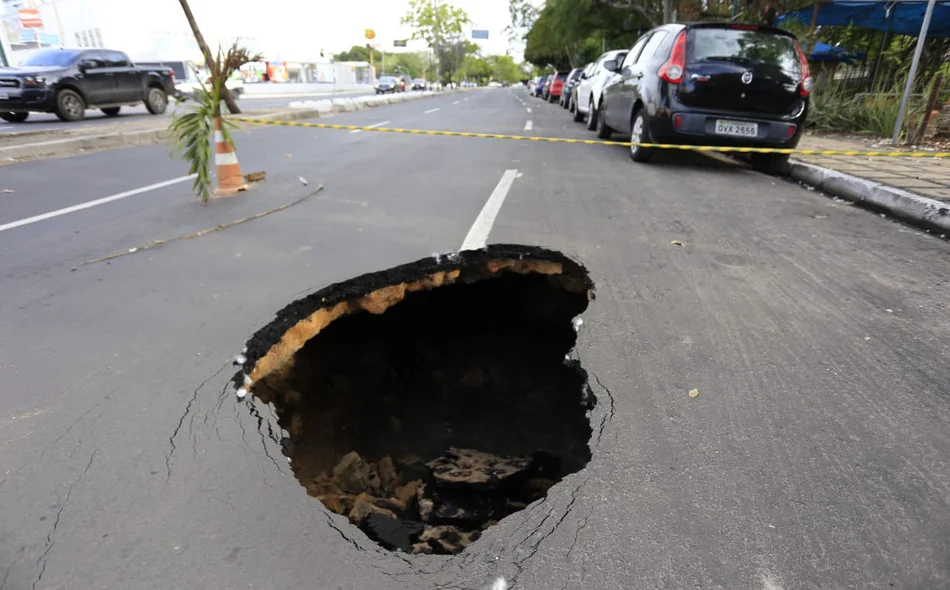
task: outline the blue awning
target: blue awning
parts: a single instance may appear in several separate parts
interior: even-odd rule
[[[883,1],[869,0],[844,1],[831,0],[820,3],[816,24],[820,26],[847,26],[852,24],[857,27],[906,35],[915,36],[919,35],[927,5],[927,1]],[[938,0],[935,5],[927,36],[931,38],[943,38],[950,37],[950,0]],[[778,16],[775,21],[776,26],[789,19],[800,21],[807,26],[811,25],[814,4],[799,10]]]
[[[814,49],[809,55],[809,60],[813,61],[840,62],[851,63],[863,61],[867,58],[866,52],[834,46],[821,42],[817,42]]]

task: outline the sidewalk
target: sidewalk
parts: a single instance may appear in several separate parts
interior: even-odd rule
[[[827,156],[811,156],[799,155],[793,157],[800,161],[834,170],[907,191],[946,203],[950,203],[950,159],[918,158]],[[890,146],[877,144],[872,140],[868,139],[837,137],[825,137],[806,135],[799,144],[799,149],[811,149],[881,151],[912,151],[904,148],[895,149]]]
[[[330,95],[335,94],[359,92],[367,92],[372,90],[372,86],[367,84],[344,84],[322,83],[258,83],[254,84],[245,84],[243,97],[248,99],[261,98],[282,98],[289,97],[310,96],[326,94]]]

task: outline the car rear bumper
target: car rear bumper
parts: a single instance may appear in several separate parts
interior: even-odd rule
[[[692,111],[674,112],[670,114],[655,116],[650,122],[650,131],[654,142],[698,145],[793,148],[798,144],[802,130],[803,116],[796,120],[786,120],[766,119],[739,113],[733,114],[707,113]],[[716,133],[716,120],[724,120],[749,123],[755,123],[757,127],[755,136],[735,136]]]
[[[19,89],[17,90],[4,90],[9,93],[8,98],[0,99],[0,111],[5,112],[53,112],[55,96],[53,92],[47,89]]]

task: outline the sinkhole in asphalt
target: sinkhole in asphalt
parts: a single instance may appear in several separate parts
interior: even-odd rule
[[[577,339],[577,318],[593,298],[593,285],[583,267],[557,252],[519,246],[492,246],[486,249],[427,259],[332,286],[290,305],[247,343],[249,375],[240,377],[257,399],[274,405],[285,436],[282,445],[298,481],[329,510],[342,515],[386,549],[419,554],[455,554],[477,540],[484,530],[542,497],[562,478],[583,468],[590,459],[590,412],[595,402],[580,364],[569,356]]]

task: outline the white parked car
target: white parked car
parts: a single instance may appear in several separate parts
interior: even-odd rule
[[[575,121],[585,120],[588,129],[592,130],[596,129],[597,108],[600,102],[603,89],[607,82],[620,75],[614,70],[619,70],[620,65],[629,50],[613,50],[602,54],[594,64],[592,71],[577,87],[576,107],[574,117]]]
[[[176,90],[175,97],[181,99],[194,99],[197,90],[201,85],[197,77],[190,77],[187,79],[178,81],[175,86]],[[226,86],[231,92],[234,98],[240,98],[244,92],[244,82],[239,78],[233,78],[226,81]],[[209,79],[205,85],[206,90],[211,90],[210,81]]]

